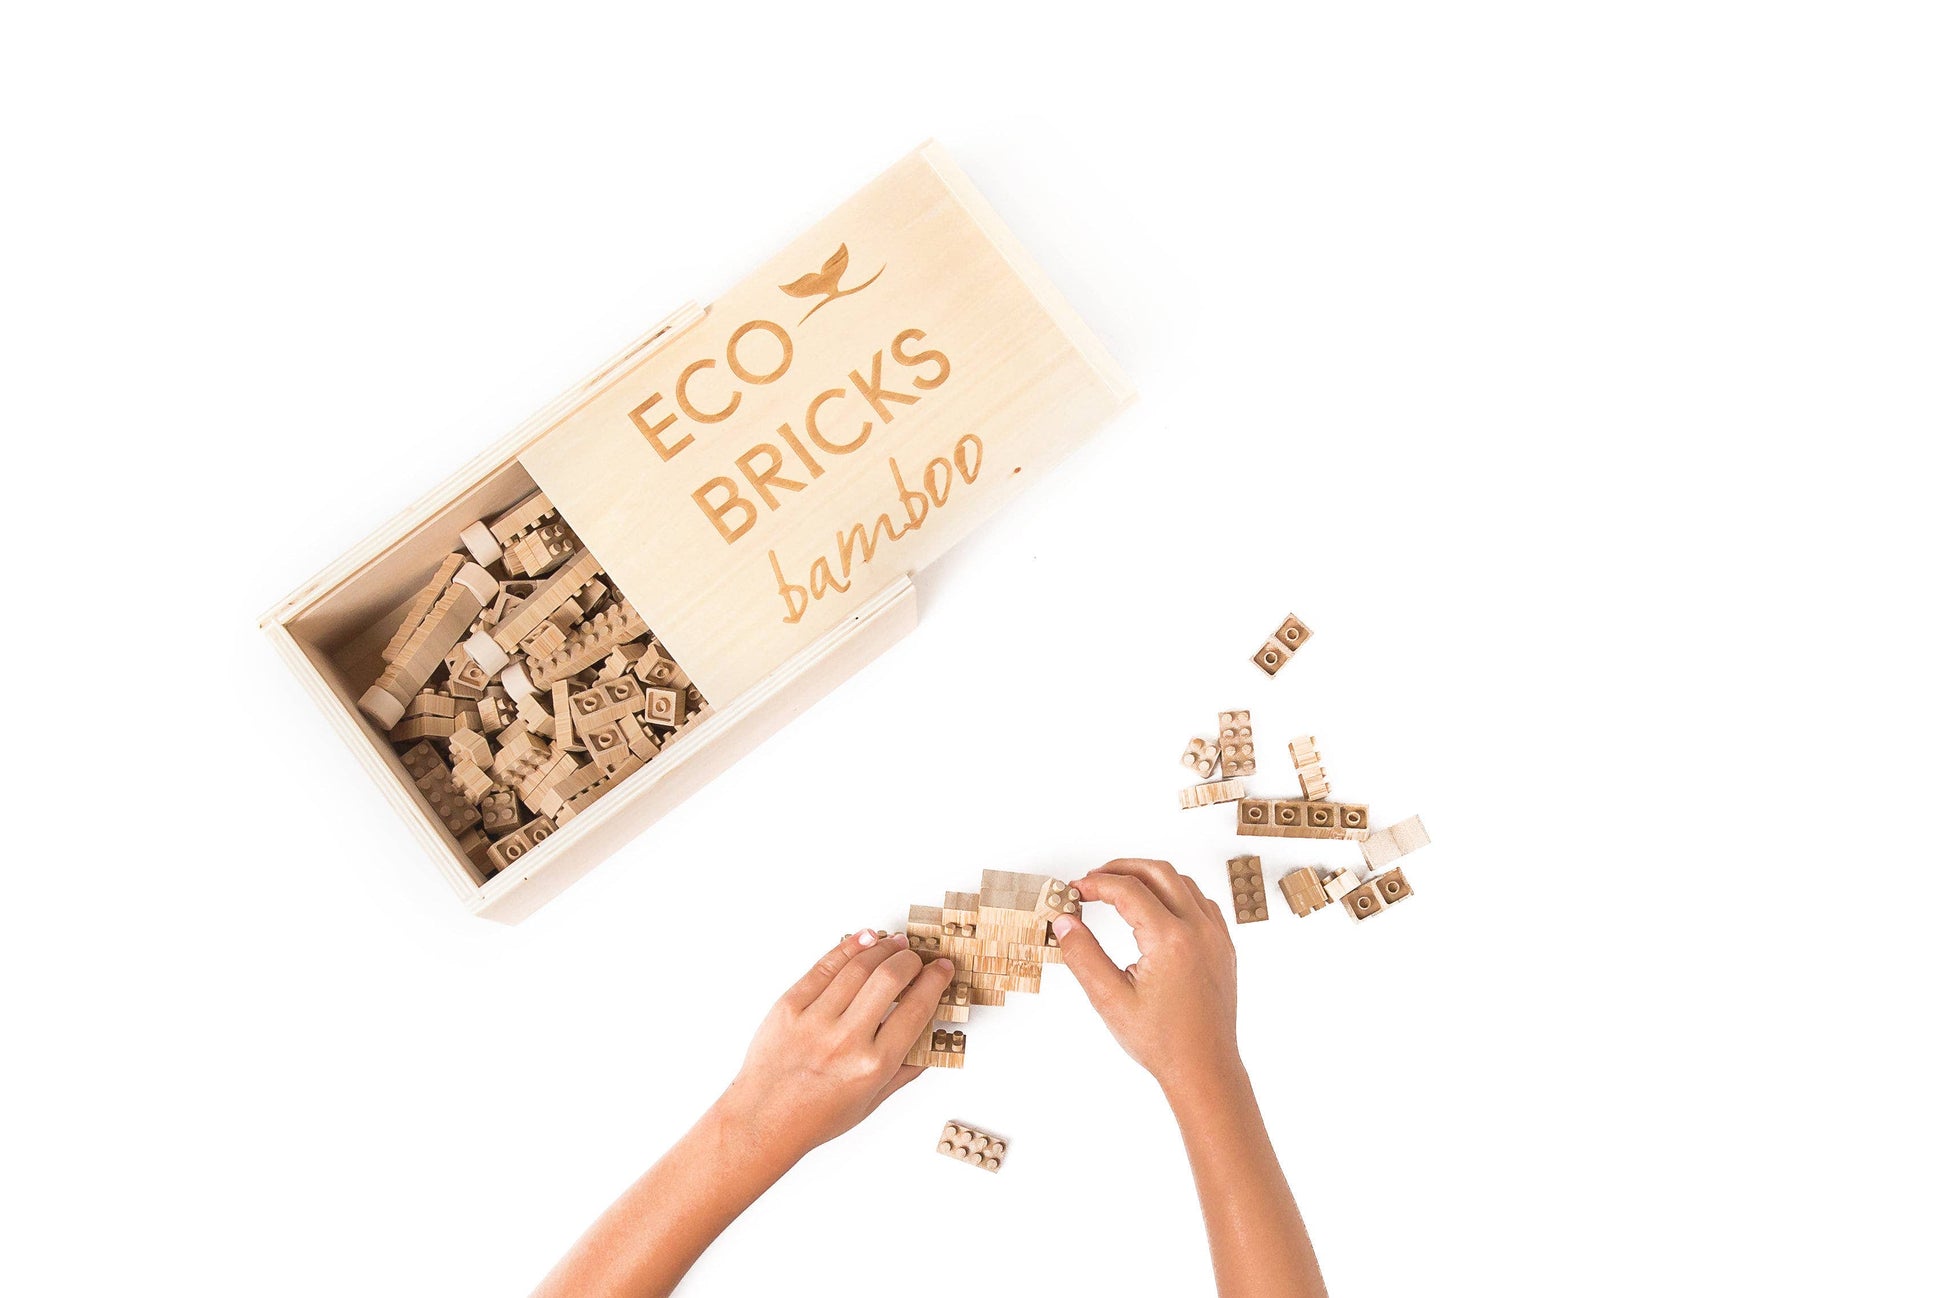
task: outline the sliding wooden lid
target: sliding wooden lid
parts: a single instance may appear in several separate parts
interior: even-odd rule
[[[707,310],[700,322],[651,353],[520,455],[522,463],[707,696],[725,704],[836,625],[894,580],[925,567],[1125,405],[1134,395],[1122,373],[939,146],[929,144],[895,165]]]

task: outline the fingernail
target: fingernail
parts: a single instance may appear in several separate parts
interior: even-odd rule
[[[950,959],[942,958],[934,962],[935,965],[942,968],[949,974],[953,972],[954,966]]]
[[[865,929],[858,932],[855,939],[861,947],[871,947],[878,940],[874,931],[870,929]]]
[[[889,939],[893,942],[900,945],[909,945],[909,940],[908,935],[902,932],[892,933]]]
[[[1057,938],[1066,936],[1075,927],[1077,922],[1072,916],[1063,915],[1058,917],[1053,921],[1052,928],[1054,934]]]

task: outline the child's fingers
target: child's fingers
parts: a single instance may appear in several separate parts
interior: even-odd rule
[[[1195,879],[1187,875],[1181,875],[1184,885],[1194,905],[1199,909],[1208,904],[1210,900],[1200,887]]]
[[[817,961],[783,996],[782,1001],[798,1011],[808,1007],[855,954],[878,942],[873,930],[865,929],[855,934],[848,935],[836,946]]]
[[[899,1003],[879,1028],[875,1039],[890,1056],[902,1057],[931,1026],[941,997],[952,980],[953,966],[950,960],[938,959],[927,964],[899,997]]]
[[[892,1007],[922,970],[923,964],[918,954],[907,949],[897,952],[882,962],[866,981],[843,1015],[846,1028],[869,1035],[875,1031]]]
[[[810,1011],[835,1019],[844,1013],[874,971],[889,958],[908,949],[903,934],[895,934],[885,939],[880,939],[851,958],[833,977],[811,1006]]]
[[[1184,875],[1184,879],[1199,909],[1219,924],[1226,924],[1222,909],[1200,889],[1194,878]]]
[[[1192,882],[1166,862],[1149,859],[1124,858],[1109,862],[1091,873],[1096,875],[1117,874],[1139,879],[1175,914],[1184,918],[1193,918],[1197,909],[1197,896]]]
[[[1062,955],[1062,962],[1070,971],[1098,1012],[1106,1016],[1130,990],[1127,974],[1110,959],[1086,924],[1076,917],[1063,915],[1055,920],[1053,926]]]
[[[1138,946],[1146,950],[1145,939],[1175,919],[1173,912],[1161,901],[1140,877],[1109,871],[1104,867],[1104,871],[1090,874],[1073,883],[1082,900],[1106,902],[1116,910],[1134,931]]]

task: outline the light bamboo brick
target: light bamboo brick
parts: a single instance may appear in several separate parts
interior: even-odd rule
[[[1228,874],[1236,920],[1240,924],[1267,920],[1269,915],[1261,859],[1253,854],[1232,858],[1228,863]]]
[[[1238,800],[1244,796],[1247,788],[1245,781],[1239,778],[1215,781],[1191,786],[1178,792],[1181,809],[1189,809]]]
[[[1430,841],[1420,818],[1415,815],[1409,819],[1370,833],[1360,844],[1365,862],[1370,868],[1381,869],[1409,853],[1428,845]]]
[[[998,1172],[1004,1163],[1007,1151],[1007,1142],[990,1134],[965,1124],[949,1122],[943,1128],[937,1148],[939,1153],[963,1163],[991,1172]]]

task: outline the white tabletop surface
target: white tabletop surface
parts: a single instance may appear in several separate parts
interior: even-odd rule
[[[1167,856],[1214,890],[1238,845],[1222,812],[1177,812],[1178,752],[1225,707],[1253,709],[1267,792],[1288,792],[1285,738],[1316,734],[1337,795],[1428,825],[1409,904],[1361,926],[1334,912],[1240,929],[1245,1053],[1334,1293],[1937,1292],[1939,852],[1938,445],[1943,422],[1940,15],[1922,5],[1788,7],[1710,2],[1643,6],[1110,7],[706,6],[499,21],[469,7],[49,6],[9,23],[5,328],[12,453],[8,897],[0,923],[0,1291],[25,1294],[521,1294],[730,1077],[766,1004],[846,926],[883,925],[996,867],[1072,875],[1119,853]],[[921,580],[922,623],[911,637],[520,928],[470,920],[254,629],[257,614],[680,301],[711,296],[923,138],[941,139],[1131,374],[1141,402]],[[1162,1103],[1057,969],[1043,994],[975,1015],[968,1067],[910,1086],[861,1129],[806,1161],[704,1259],[688,1293],[1211,1293],[1188,1169]],[[1006,1171],[983,1177],[931,1153],[948,1117],[1012,1137]],[[1248,655],[1289,610],[1317,634],[1275,681]],[[1270,868],[1348,858],[1350,845],[1256,842]]]

